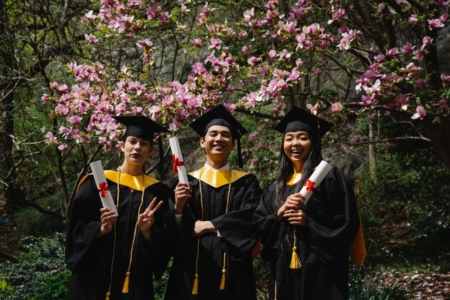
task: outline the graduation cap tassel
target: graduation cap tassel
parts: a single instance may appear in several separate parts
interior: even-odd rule
[[[106,294],[106,296],[105,300],[110,300],[110,294],[109,290]]]
[[[196,272],[194,281],[193,286],[192,293],[193,295],[197,295],[198,293],[198,278],[199,276]]]
[[[237,146],[238,164],[240,169],[244,168],[243,167],[243,162],[241,152],[240,138],[237,138]]]
[[[296,243],[297,242],[296,235],[296,228],[294,225],[294,245],[292,251],[292,256],[290,265],[290,269],[300,269],[301,267],[301,263],[296,251],[297,250]]]
[[[224,259],[222,272],[222,276],[220,286],[220,290],[225,290],[226,273],[226,253],[224,253]]]
[[[126,272],[126,275],[123,287],[122,292],[123,293],[127,294],[129,291],[129,280],[130,272]]]

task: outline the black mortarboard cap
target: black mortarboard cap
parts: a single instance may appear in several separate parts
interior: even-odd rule
[[[295,106],[283,117],[283,118],[275,127],[274,129],[284,134],[289,132],[302,131],[307,131],[314,135],[319,134],[320,139],[327,132],[332,128],[332,124],[314,115]]]
[[[121,139],[125,139],[129,136],[150,140],[152,142],[154,138],[155,133],[159,133],[170,132],[169,130],[162,126],[145,116],[141,115],[126,115],[124,116],[113,116],[114,120],[115,119],[126,126],[126,130]],[[162,142],[161,137],[158,137],[158,141],[160,158],[160,163],[159,168],[160,174],[163,169],[163,155]]]
[[[190,125],[199,136],[204,137],[204,136],[209,128],[215,125],[219,125],[224,126],[230,129],[233,139],[237,140],[238,162],[241,169],[243,166],[240,145],[240,137],[248,132],[228,111],[223,105],[217,105],[194,121]]]

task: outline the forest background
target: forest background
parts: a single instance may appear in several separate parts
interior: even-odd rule
[[[242,141],[245,170],[257,175],[262,187],[275,180],[281,137],[271,129],[289,108],[296,105],[332,122],[335,126],[323,141],[324,158],[341,168],[354,186],[363,224],[368,255],[362,269],[350,268],[351,299],[445,299],[450,297],[450,120],[449,116],[450,34],[447,20],[450,1],[360,0],[351,1],[221,0],[206,2],[195,0],[92,0],[0,0],[0,96],[1,100],[0,155],[0,299],[65,299],[70,272],[65,268],[62,251],[67,215],[80,178],[90,172],[88,163],[101,159],[106,170],[119,166],[117,141],[122,129],[110,117],[119,114],[143,114],[170,128],[173,136],[179,137],[188,170],[193,170],[204,163],[204,153],[198,149],[198,138],[186,125],[213,105],[223,103],[250,131]],[[171,156],[166,135],[164,140],[165,170],[158,172],[156,158],[149,161],[146,171],[170,185],[175,181],[171,168]],[[254,264],[258,279],[258,298],[267,299],[267,265],[258,258]],[[159,300],[164,290],[164,280],[157,285]],[[232,153],[231,162],[236,165],[236,155]]]

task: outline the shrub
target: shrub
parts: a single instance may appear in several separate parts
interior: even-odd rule
[[[50,238],[36,237],[27,237],[22,240],[22,246],[25,251],[18,257],[19,263],[4,262],[0,276],[0,280],[6,282],[1,285],[0,293],[3,293],[3,299],[8,300],[50,299],[65,299],[67,294],[67,284],[70,277],[70,272],[66,269],[63,252],[64,236],[62,233],[57,233],[54,237]]]

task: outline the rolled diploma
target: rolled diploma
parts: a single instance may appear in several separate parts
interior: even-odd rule
[[[106,178],[104,174],[104,171],[102,166],[101,161],[96,161],[89,164],[93,173],[94,179],[96,183],[97,189],[99,189],[102,182],[106,182],[104,183],[107,184]],[[107,190],[106,195],[105,197],[102,197],[102,193],[103,192],[99,191],[100,198],[102,202],[103,207],[107,207],[108,208],[112,211],[116,213],[116,217],[118,215],[115,204],[113,200],[112,196],[109,190]]]
[[[169,138],[169,141],[171,149],[172,154],[177,156],[179,162],[184,162],[182,155],[182,154],[178,139],[177,137],[171,137],[173,138]],[[186,170],[184,165],[182,166],[177,166],[178,172],[179,182],[188,183],[189,181],[188,179]]]
[[[308,185],[306,184],[303,186],[300,192],[305,198],[305,206],[306,204],[310,198],[314,190],[318,187],[321,182],[332,168],[332,166],[325,161],[323,159],[311,176],[308,181],[313,182],[314,184],[313,189],[308,191]]]

